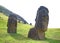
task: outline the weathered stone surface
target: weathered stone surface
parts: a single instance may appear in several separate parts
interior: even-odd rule
[[[47,27],[48,27],[49,16],[48,13],[49,13],[48,9],[45,7],[44,6],[40,6],[40,8],[39,7],[37,12],[37,16],[36,16],[35,22],[36,22],[35,25],[34,29],[33,28],[29,31],[30,33],[28,34],[29,35],[29,37],[32,37],[33,39],[44,39],[45,38],[45,31],[47,31]],[[35,36],[33,37],[33,35]],[[36,38],[37,35],[37,38]],[[32,30],[34,30],[32,31]],[[34,31],[34,32],[33,32]],[[33,34],[32,33],[33,33]],[[30,35],[31,34],[31,35]],[[35,35],[34,34],[35,34]]]
[[[28,38],[30,38],[36,40],[44,39],[45,37],[45,32],[44,32],[40,30],[36,30],[35,28],[31,28],[28,34]]]
[[[35,28],[38,29],[43,30],[41,31],[46,31],[48,29],[46,29],[48,25],[49,17],[48,13],[49,13],[48,9],[46,7],[42,6],[39,8],[38,7],[37,15],[35,21],[36,21]]]
[[[7,32],[10,33],[16,33],[17,31],[17,19],[16,15],[12,14],[11,14],[8,19],[7,28],[8,26]]]
[[[38,39],[38,35],[36,29],[35,28],[31,28],[28,35],[28,38],[37,39]]]
[[[45,39],[45,32],[42,31],[38,29],[36,30],[39,38],[37,39]]]

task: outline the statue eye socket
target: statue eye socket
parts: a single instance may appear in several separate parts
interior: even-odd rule
[[[47,16],[44,16],[41,18],[46,19],[47,19]]]
[[[43,13],[45,13],[45,10],[43,10]]]
[[[44,18],[47,16],[43,15]]]

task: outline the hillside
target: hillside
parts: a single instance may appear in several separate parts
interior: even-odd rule
[[[8,16],[12,14],[16,15],[17,19],[18,20],[24,22],[24,24],[28,24],[28,23],[24,18],[17,14],[16,14],[13,12],[2,6],[0,6],[0,12],[3,13],[4,13],[4,15]]]
[[[0,13],[0,29],[3,25],[3,27],[6,27],[7,23],[8,17],[6,16],[2,13]]]
[[[7,27],[7,22],[8,22],[8,16],[4,15],[4,13],[0,13],[0,27],[4,26],[3,27]],[[20,23],[20,24],[23,24],[23,23]],[[27,23],[26,25],[28,25]],[[19,23],[18,23],[19,24]],[[24,24],[25,25],[25,24]]]
[[[34,27],[27,24],[19,23],[18,22],[17,29],[17,34],[10,33],[12,34],[7,33],[7,20],[9,18],[1,13],[0,14],[0,43],[60,43],[60,29],[59,28],[53,29],[48,29],[46,33],[46,39],[44,40],[33,40],[27,37],[28,35],[28,31],[29,33],[30,28]]]

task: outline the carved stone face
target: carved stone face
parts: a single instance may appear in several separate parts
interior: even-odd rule
[[[46,7],[42,6],[38,9],[36,19],[35,18],[36,24],[35,22],[35,27],[30,29],[28,36],[30,38],[38,40],[37,39],[39,40],[42,39],[45,39],[45,32],[47,29],[49,18],[48,13],[48,9]]]
[[[15,15],[10,15],[8,21],[8,26],[13,25],[11,24],[15,24],[13,26],[17,23],[17,17],[16,19]]]
[[[36,28],[44,29],[47,28],[49,19],[48,11],[47,8],[43,7],[42,8],[40,7],[37,12],[36,21],[36,25],[35,23]]]
[[[8,21],[7,25],[8,27],[7,32],[10,33],[16,33],[17,25],[17,19],[16,15],[10,15]]]
[[[14,15],[10,15],[9,18],[15,20],[18,18]]]
[[[48,12],[47,13],[46,9],[41,12],[43,12],[42,15],[43,15],[42,18],[42,23],[44,28],[47,28],[49,19]]]

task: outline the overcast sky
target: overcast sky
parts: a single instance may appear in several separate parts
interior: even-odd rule
[[[41,6],[46,6],[49,10],[49,23],[48,27],[51,28],[59,28],[60,26],[60,8],[59,3],[60,5],[60,0],[0,0],[0,5],[4,6],[5,7],[15,13],[21,16],[29,23],[35,24],[33,23],[35,23],[35,19],[37,11],[37,9]]]

